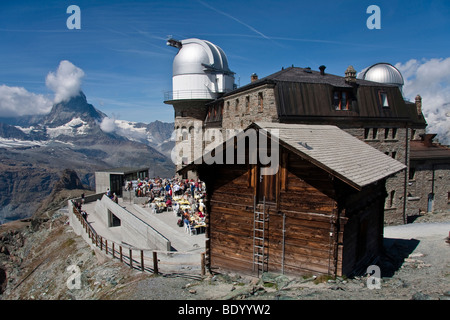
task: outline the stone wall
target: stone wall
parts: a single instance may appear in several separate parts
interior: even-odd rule
[[[410,167],[414,169],[414,174],[409,178],[407,212],[408,216],[414,216],[428,212],[435,212],[450,211],[450,163],[435,163],[429,160],[424,162],[416,163],[412,162]],[[433,194],[430,205],[431,205],[431,211],[429,211],[429,194]]]
[[[222,123],[222,127],[225,129],[243,129],[249,126],[251,123],[261,121],[268,122],[272,122],[278,118],[274,90],[271,85],[263,85],[243,92],[239,92],[224,98],[224,107]]]
[[[361,128],[345,128],[344,130],[385,154],[394,158],[403,164],[408,166],[409,152],[409,139],[410,133],[409,129],[396,127],[391,124],[382,125],[378,124]],[[386,187],[387,195],[385,203],[385,224],[400,224],[404,222],[405,194],[405,178],[408,174],[408,168],[388,178],[386,182]]]

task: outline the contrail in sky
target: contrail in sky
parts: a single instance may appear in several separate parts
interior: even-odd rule
[[[199,0],[198,2],[199,2],[204,6],[212,10],[216,11],[216,12],[225,16],[243,25],[252,31],[256,33],[266,39],[271,40],[273,40],[272,39],[261,32],[257,30],[253,27],[232,16],[231,15],[224,12],[215,8],[204,2]]]

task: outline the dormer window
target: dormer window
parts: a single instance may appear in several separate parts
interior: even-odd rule
[[[387,108],[389,107],[388,96],[387,98],[387,93],[385,92],[380,91],[379,94],[380,103],[382,107]]]
[[[333,106],[335,110],[349,110],[350,108],[351,101],[349,92],[345,91],[334,91],[333,96]]]

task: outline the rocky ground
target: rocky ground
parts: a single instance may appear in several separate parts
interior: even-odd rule
[[[450,300],[450,244],[448,238],[431,234],[418,237],[411,236],[404,240],[386,239],[386,253],[377,263],[382,273],[380,289],[368,289],[367,276],[348,278],[331,278],[322,276],[308,275],[301,277],[290,277],[267,273],[260,279],[245,277],[234,274],[217,274],[204,277],[157,276],[131,269],[118,261],[105,258],[102,253],[92,249],[81,237],[76,236],[67,222],[63,208],[36,218],[18,221],[0,226],[0,300],[66,300],[70,299],[85,300],[107,299],[116,300],[262,300],[400,300]],[[418,225],[424,224],[450,222],[450,213],[427,214],[413,222]]]

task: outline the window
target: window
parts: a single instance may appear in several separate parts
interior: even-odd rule
[[[367,139],[365,140],[369,139],[370,129],[371,128],[365,128],[364,131],[365,129],[364,134],[364,139]]]
[[[415,175],[416,169],[412,167],[410,167],[409,172],[409,180],[413,180],[415,179]]]
[[[183,141],[188,140],[188,132],[186,127],[182,127],[181,130],[182,135],[182,139]]]
[[[389,199],[389,208],[393,208],[394,206],[394,202],[395,192],[394,190],[390,192]]]
[[[380,91],[379,93],[379,97],[381,106],[385,108],[390,106],[389,105],[388,100],[387,93],[385,92]]]
[[[263,93],[261,92],[259,93],[258,94],[258,111],[261,112],[263,111],[263,102],[264,104]]]
[[[392,139],[396,139],[397,137],[397,128],[392,128]]]
[[[393,151],[392,154],[392,158],[395,159],[396,159],[396,151]]]
[[[391,140],[389,139],[396,140],[397,136],[397,128],[385,128],[385,132],[384,136],[385,140]]]
[[[108,227],[116,227],[121,226],[121,221],[117,216],[113,214],[113,212],[108,209]]]
[[[378,135],[378,130],[377,128],[373,128],[372,135],[372,139],[375,140],[377,139]]]
[[[411,140],[414,140],[415,138],[416,130],[415,129],[411,129]]]
[[[350,97],[350,93],[345,91],[334,91],[333,96],[333,106],[335,110],[349,110],[350,108],[351,99]]]
[[[246,96],[245,101],[245,112],[248,113],[249,113],[250,109],[250,97],[248,96]]]

